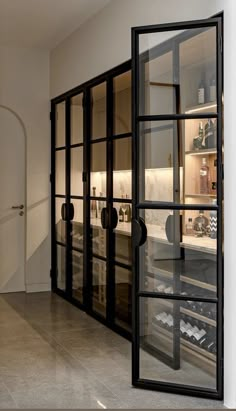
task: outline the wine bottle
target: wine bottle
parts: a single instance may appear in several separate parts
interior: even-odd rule
[[[120,205],[119,212],[119,222],[124,222],[124,215],[122,207],[122,205]]]
[[[209,97],[210,102],[215,102],[216,100],[216,82],[214,77],[212,77],[210,85],[210,99]]]
[[[210,179],[209,168],[207,165],[206,158],[202,158],[202,165],[200,169],[200,194],[209,194],[209,183]]]
[[[93,219],[97,218],[97,203],[95,199],[92,199],[91,202],[91,218],[95,218]],[[96,197],[96,187],[92,187],[93,193],[93,197]]]

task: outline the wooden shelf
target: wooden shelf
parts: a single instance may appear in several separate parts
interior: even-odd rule
[[[195,286],[201,288],[214,292],[216,292],[216,286],[214,285],[205,283],[192,278],[181,275],[180,278],[181,281]],[[154,273],[148,272],[146,275],[152,278],[154,278],[158,279],[157,276],[159,276],[173,280],[173,273],[166,271],[162,269],[158,269],[157,267],[153,268],[158,272]]]
[[[185,307],[180,307],[180,312],[182,313],[198,320],[206,323],[214,327],[216,327],[216,321],[191,310],[184,308]],[[167,307],[172,308],[173,306],[173,304],[168,301],[169,300],[163,299],[161,302],[161,304]],[[191,301],[191,295],[189,298],[189,301]],[[181,299],[181,294],[180,297]]]
[[[191,114],[197,112],[203,112],[216,113],[216,110],[217,106],[216,102],[206,102],[208,103],[201,104],[195,105],[197,106],[188,107],[185,112],[185,114]]]
[[[193,150],[187,151],[186,150],[185,155],[190,155],[194,156],[199,155],[197,156],[209,155],[213,155],[217,153],[217,149],[215,148],[208,148],[210,149],[205,149]]]
[[[198,193],[200,194],[185,194],[185,197],[192,198],[215,198],[217,197],[216,194],[202,194]]]

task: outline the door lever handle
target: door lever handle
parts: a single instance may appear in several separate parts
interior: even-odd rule
[[[22,204],[18,206],[13,206],[10,208],[15,209],[20,209],[20,210],[24,209],[24,205]]]

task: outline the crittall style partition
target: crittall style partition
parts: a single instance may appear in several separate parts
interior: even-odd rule
[[[52,286],[55,291],[125,336],[131,338],[131,299],[132,289],[131,266],[132,251],[131,246],[131,193],[132,189],[131,178],[132,169],[131,134],[131,64],[128,62],[93,80],[53,100],[51,112],[52,129]]]
[[[222,144],[222,30],[220,17],[207,20],[136,28],[132,31],[133,96],[133,203],[134,217],[133,226],[134,260],[133,315],[133,386],[218,398],[222,398],[222,329],[222,298],[223,291],[222,268],[222,179],[223,175]]]
[[[125,337],[132,339],[132,384],[137,387],[221,399],[223,394],[223,216],[222,71],[222,18],[216,17],[207,20],[132,28],[132,60],[52,100],[51,112],[52,136],[52,288],[56,292]]]

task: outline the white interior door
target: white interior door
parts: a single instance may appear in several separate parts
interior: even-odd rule
[[[18,118],[10,111],[4,108],[0,107],[0,206],[0,293],[23,291],[25,290],[25,139],[24,130]],[[14,207],[22,207],[20,208],[12,208]]]

